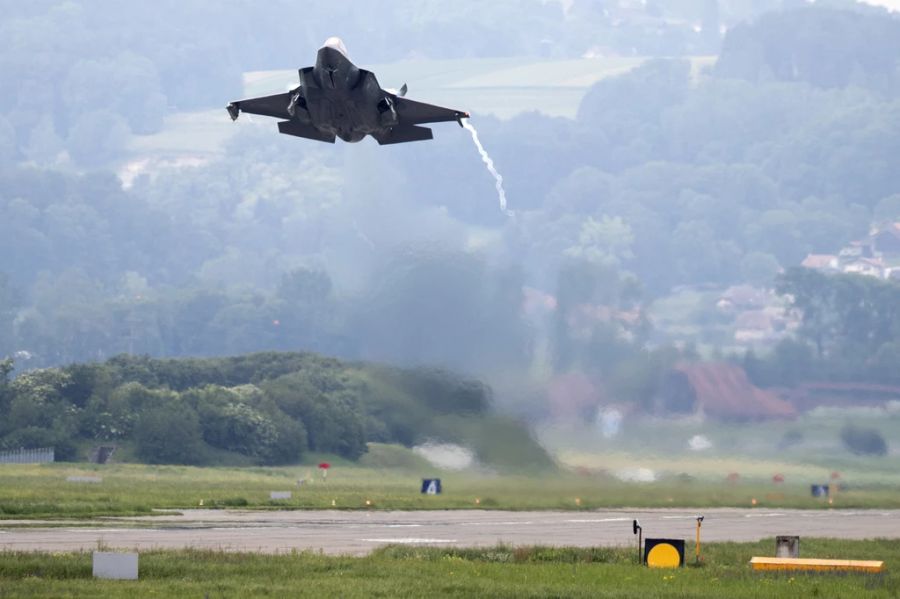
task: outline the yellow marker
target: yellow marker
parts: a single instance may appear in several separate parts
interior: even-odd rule
[[[681,564],[681,556],[678,551],[673,545],[666,543],[661,543],[651,548],[647,555],[647,565],[652,568],[678,568]]]
[[[367,499],[365,502],[366,506],[370,506],[371,505],[371,501]]]
[[[752,570],[763,571],[783,571],[787,570],[798,571],[850,571],[870,573],[878,573],[884,570],[884,561],[841,560],[831,559],[785,558],[752,557],[751,562]]]
[[[478,505],[480,505],[480,499],[478,498],[475,499],[475,504]]]
[[[202,498],[199,502],[199,506],[203,506],[204,505],[204,501]]]
[[[576,498],[575,501],[576,505],[580,506],[581,504],[581,500],[580,498]]]
[[[336,500],[333,499],[331,503],[332,506],[336,506]]]
[[[752,498],[751,500],[751,504],[752,506],[756,506],[757,504],[757,500],[756,498]]]

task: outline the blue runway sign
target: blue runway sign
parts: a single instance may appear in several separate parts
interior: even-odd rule
[[[441,494],[442,490],[441,483],[441,479],[422,479],[421,493],[423,494],[434,495]]]

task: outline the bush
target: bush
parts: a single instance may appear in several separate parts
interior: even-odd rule
[[[54,447],[54,456],[56,461],[74,461],[77,456],[77,447],[63,434],[54,430],[37,427],[26,427],[17,430],[5,436],[0,442],[0,448],[12,450],[22,448],[32,449],[50,447]]]
[[[205,462],[206,448],[201,441],[202,435],[198,417],[195,411],[180,401],[173,400],[149,408],[139,416],[135,432],[136,452],[139,458],[146,463],[198,464]]]
[[[841,430],[841,438],[846,448],[853,453],[859,455],[868,455],[883,456],[887,454],[887,443],[882,435],[877,429],[860,427],[848,425]]]

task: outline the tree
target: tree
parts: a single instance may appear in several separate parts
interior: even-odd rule
[[[774,283],[774,278],[781,268],[777,260],[770,254],[759,252],[751,252],[746,254],[741,261],[740,267],[743,279],[752,284],[761,287],[771,287]]]
[[[7,414],[11,398],[11,393],[9,387],[9,377],[14,369],[14,362],[12,358],[7,357],[0,360],[0,413]],[[3,434],[7,427],[0,423],[0,434]]]
[[[582,224],[577,243],[566,250],[566,255],[575,258],[580,258],[593,263],[615,267],[621,267],[623,263],[633,258],[631,247],[634,237],[630,226],[619,217],[610,217],[605,215],[598,221],[589,216]]]
[[[281,410],[301,423],[307,432],[309,447],[315,451],[335,453],[354,460],[366,452],[365,418],[358,394],[333,379],[317,384],[311,373],[295,373],[280,377],[263,385],[263,391]]]
[[[751,24],[743,24],[732,29],[726,37],[715,71],[719,76],[745,78],[756,81],[768,76],[787,81],[804,81],[820,87],[843,87],[851,83],[885,92],[897,91],[897,57],[900,53],[900,24],[885,14],[861,14],[857,12],[816,6],[769,13]]]
[[[206,461],[206,450],[202,442],[202,434],[197,413],[181,400],[173,399],[150,406],[141,413],[135,427],[135,446],[138,457],[146,463],[161,464],[200,464]]]
[[[840,436],[842,441],[847,449],[853,453],[858,455],[881,456],[887,455],[888,445],[881,433],[877,429],[850,425],[846,425],[841,430]]]

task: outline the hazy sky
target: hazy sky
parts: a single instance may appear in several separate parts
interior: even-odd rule
[[[866,3],[874,5],[884,6],[892,10],[896,11],[900,11],[900,0],[859,0]]]

